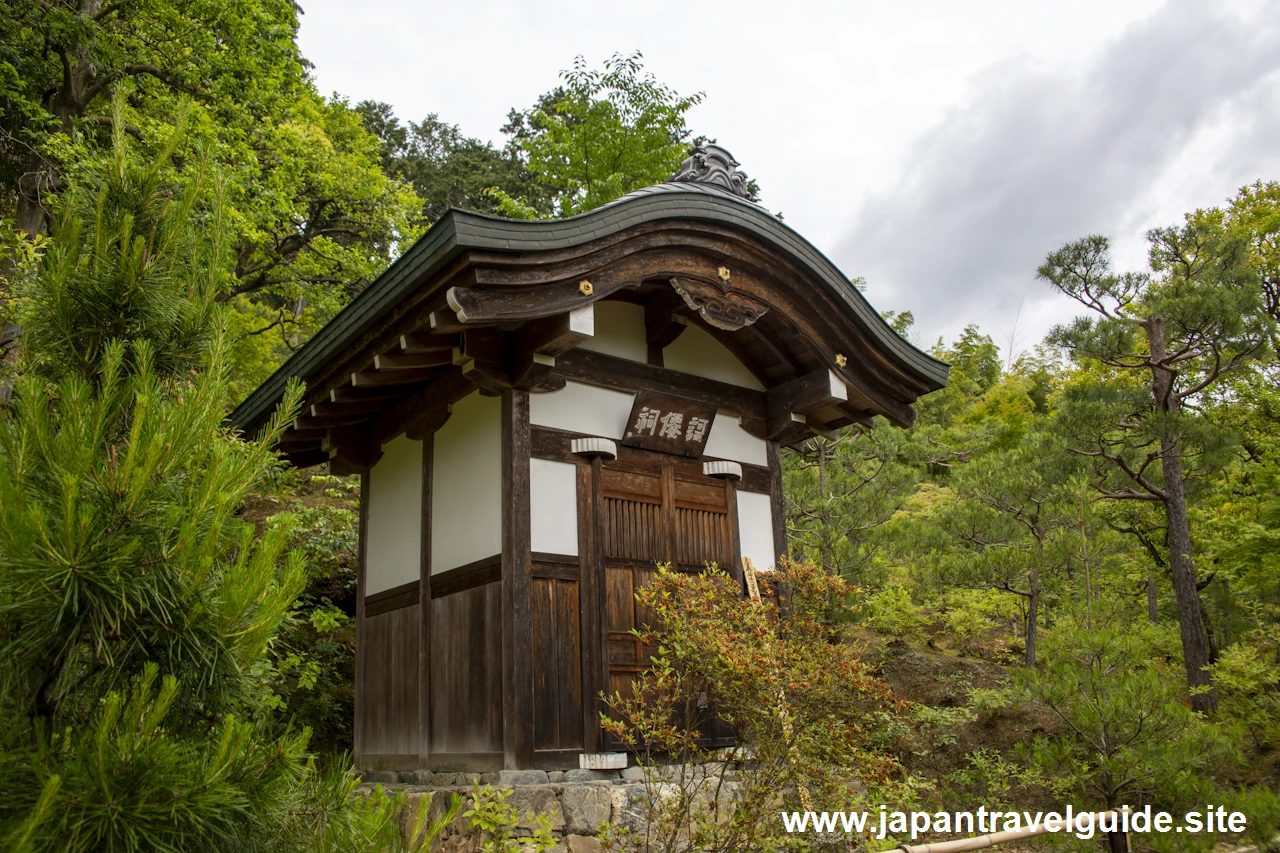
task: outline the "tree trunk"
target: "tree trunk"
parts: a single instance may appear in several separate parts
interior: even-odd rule
[[[1204,626],[1201,619],[1201,606],[1192,556],[1180,437],[1166,433],[1161,440],[1161,459],[1165,510],[1170,561],[1185,666],[1189,689],[1203,688],[1191,695],[1191,707],[1197,711],[1206,713],[1216,709],[1217,701],[1209,674],[1204,668],[1208,663]],[[1157,409],[1168,416],[1177,416],[1179,409],[1179,399],[1173,388],[1173,373],[1161,365],[1167,355],[1164,319],[1153,318],[1143,324],[1148,336],[1151,354],[1153,399]],[[1166,422],[1165,431],[1176,429],[1176,423]]]
[[[1041,555],[1038,554],[1037,562],[1033,567],[1029,576],[1029,588],[1026,644],[1024,666],[1034,670],[1036,663],[1037,622],[1041,588],[1039,577],[1040,567],[1038,560]]]
[[[819,441],[818,446],[818,462],[819,490],[823,508],[821,515],[823,529],[821,534],[822,544],[822,563],[824,571],[829,575],[834,574],[833,555],[831,540],[830,497],[828,493],[828,480],[826,468],[827,454],[827,443]]]
[[[1158,613],[1156,583],[1154,567],[1148,567],[1146,587],[1148,615],[1150,624],[1154,625],[1158,624]]]

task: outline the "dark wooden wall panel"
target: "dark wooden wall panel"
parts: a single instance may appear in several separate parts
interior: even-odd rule
[[[535,749],[581,749],[583,745],[583,707],[580,641],[578,583],[574,580],[535,576],[532,589],[532,615],[534,671]]]
[[[360,730],[357,734],[364,754],[387,756],[417,756],[419,751],[418,732],[418,653],[420,605],[414,604],[382,613],[365,616],[358,671],[361,675],[362,712],[359,720]]]
[[[432,658],[431,667],[430,753],[480,753],[501,752],[503,747],[501,583],[491,582],[432,600],[431,639]]]

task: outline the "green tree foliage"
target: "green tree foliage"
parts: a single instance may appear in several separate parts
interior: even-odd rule
[[[1046,705],[1062,723],[1063,735],[1041,735],[1020,746],[1026,759],[1050,773],[1061,775],[1072,788],[1108,810],[1127,803],[1152,802],[1176,814],[1214,800],[1213,776],[1228,769],[1241,756],[1219,727],[1202,720],[1181,702],[1169,664],[1178,657],[1172,637],[1151,626],[1118,624],[1110,620],[1094,626],[1060,630],[1046,639],[1041,670],[1023,669],[1015,680],[1020,696]],[[1126,850],[1122,833],[1112,836],[1112,850]]]
[[[882,422],[872,429],[858,425],[842,430],[835,438],[815,437],[807,440],[789,455],[784,471],[789,536],[797,553],[820,564],[827,571],[851,580],[865,581],[876,577],[882,568],[875,559],[883,544],[882,529],[902,504],[919,478],[919,469],[907,462],[906,435]]]
[[[1261,308],[1256,272],[1250,267],[1243,242],[1200,218],[1192,218],[1183,226],[1150,231],[1152,273],[1113,274],[1105,238],[1093,235],[1050,254],[1038,274],[1096,314],[1055,329],[1050,338],[1086,364],[1097,364],[1100,369],[1083,373],[1067,390],[1061,420],[1076,453],[1096,461],[1097,489],[1107,498],[1158,501],[1163,507],[1188,683],[1194,688],[1193,705],[1203,711],[1214,705],[1195,569],[1186,493],[1187,457],[1199,457],[1201,467],[1209,468],[1224,438],[1211,422],[1194,414],[1199,400],[1225,377],[1255,361],[1270,340],[1273,323]]]
[[[207,165],[195,162],[187,179],[169,184],[171,143],[158,160],[140,164],[127,153],[119,122],[113,152],[64,194],[49,247],[23,290],[18,316],[24,323],[22,362],[0,424],[0,664],[6,676],[0,687],[0,836],[12,850],[378,850],[403,846],[399,800],[351,798],[355,780],[344,767],[321,775],[307,752],[308,730],[279,727],[269,716],[262,673],[266,652],[304,582],[301,554],[287,553],[289,518],[279,518],[261,535],[235,515],[246,495],[281,464],[270,448],[294,414],[302,389],[292,386],[281,409],[254,442],[241,441],[224,427],[228,363],[216,293],[230,271],[220,187]],[[412,825],[422,831],[425,812]]]
[[[458,126],[444,123],[433,112],[420,122],[400,123],[389,104],[367,101],[356,106],[366,126],[381,141],[383,171],[408,183],[422,200],[421,218],[427,222],[436,221],[450,206],[494,214],[500,213],[498,197],[489,190],[496,188],[509,196],[524,199],[538,210],[549,211],[551,203],[548,187],[535,181],[513,148],[501,152],[488,143],[464,135]]]
[[[117,121],[144,146],[160,145],[183,114],[189,130],[178,156],[197,160],[199,147],[219,165],[228,185],[225,194],[234,267],[218,298],[234,303],[229,325],[238,377],[232,393],[248,391],[385,266],[399,246],[417,234],[411,220],[419,207],[411,190],[381,172],[378,143],[344,101],[319,97],[295,45],[298,7],[282,0],[214,0],[192,3],[17,0],[0,21],[0,216],[6,231],[0,245],[13,244],[13,233],[41,234],[51,225],[50,202],[110,147],[112,128]],[[110,108],[116,94],[127,96],[122,111]]]
[[[515,196],[499,187],[492,190],[502,213],[515,218],[565,217],[588,211],[636,189],[668,181],[688,154],[690,133],[686,125],[686,112],[702,100],[702,92],[683,97],[644,71],[641,53],[616,54],[604,63],[603,70],[592,69],[580,55],[570,69],[561,73],[562,85],[541,97],[535,106],[522,112],[512,111],[504,131],[512,136],[510,144],[527,168],[546,189],[546,194]]]

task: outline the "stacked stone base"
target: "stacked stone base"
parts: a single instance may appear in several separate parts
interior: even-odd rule
[[[596,837],[606,825],[641,834],[645,831],[647,809],[646,802],[645,770],[637,766],[618,771],[598,771],[582,770],[552,771],[530,770],[483,773],[433,773],[428,771],[370,772],[363,775],[365,785],[380,784],[387,789],[404,791],[409,797],[408,814],[416,814],[422,798],[428,798],[430,820],[435,820],[447,811],[453,793],[459,793],[467,800],[476,783],[510,791],[507,801],[521,816],[521,829],[528,829],[528,815],[546,814],[559,841],[556,853],[594,853],[603,849]],[[478,849],[467,831],[469,822],[460,815],[433,845],[432,850],[444,853],[467,853]],[[676,768],[658,768],[658,779],[673,772]],[[736,785],[726,780],[725,793],[731,795]]]

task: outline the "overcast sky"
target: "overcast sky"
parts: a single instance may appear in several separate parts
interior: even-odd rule
[[[1005,346],[1016,328],[1016,350],[1028,348],[1075,309],[1033,278],[1045,253],[1091,231],[1110,235],[1121,265],[1143,265],[1147,228],[1176,222],[1186,210],[1220,204],[1247,182],[1280,179],[1280,0],[1074,0],[1054,3],[1005,0],[863,2],[709,3],[655,1],[620,4],[566,0],[425,3],[420,0],[305,0],[300,41],[322,91],[391,103],[404,121],[435,113],[470,135],[500,143],[507,110],[531,104],[580,53],[596,66],[612,53],[640,50],[656,78],[683,93],[706,92],[688,119],[694,132],[717,138],[761,184],[763,202],[852,276],[865,276],[876,308],[913,311],[923,345],[977,323]]]

